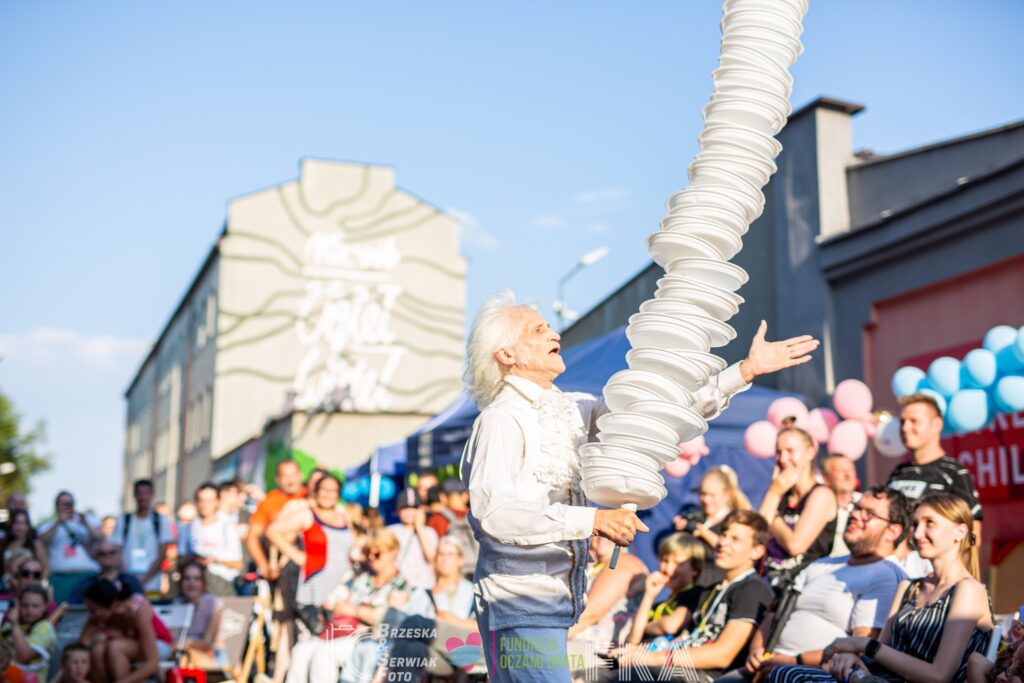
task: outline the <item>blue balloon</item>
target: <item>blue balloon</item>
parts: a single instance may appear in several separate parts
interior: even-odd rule
[[[1011,345],[1003,348],[995,354],[997,359],[997,364],[1000,375],[1015,375],[1024,374],[1024,363],[1017,356],[1015,352],[1015,347]]]
[[[994,394],[998,407],[1002,409],[1002,412],[1018,412],[1024,410],[1024,377],[1016,376],[1008,376],[1000,379],[996,385],[996,389]]]
[[[928,382],[934,389],[944,396],[951,397],[960,390],[960,362],[953,357],[943,356],[933,361],[928,370]]]
[[[1016,340],[1012,348],[1017,359],[1022,363],[1024,363],[1024,326],[1018,329]]]
[[[948,411],[948,404],[946,398],[930,387],[920,388],[919,393],[932,397],[937,404],[940,410],[941,414],[945,417]]]
[[[396,487],[393,480],[385,476],[386,477],[381,477],[380,484],[380,489],[379,496],[381,501],[387,501],[392,499],[396,492]]]
[[[962,384],[968,388],[987,388],[995,382],[997,375],[997,359],[995,354],[986,349],[974,349],[965,356],[961,364],[962,370],[961,376]]]
[[[346,502],[355,502],[359,496],[359,492],[357,484],[353,481],[349,481],[344,484],[342,488],[342,499]]]
[[[1001,325],[992,328],[986,333],[983,343],[983,347],[991,352],[996,353],[1008,346],[1014,345],[1017,339],[1017,330],[1007,325]]]
[[[925,372],[918,368],[913,366],[907,366],[899,368],[894,374],[891,383],[893,394],[898,398],[916,393],[919,389],[922,381],[926,377]]]
[[[361,497],[368,497],[370,490],[371,482],[370,477],[364,476],[356,481],[357,489]]]
[[[979,430],[987,424],[990,413],[987,393],[979,389],[966,389],[958,392],[952,397],[949,403],[948,418],[953,428],[958,432],[971,432]]]

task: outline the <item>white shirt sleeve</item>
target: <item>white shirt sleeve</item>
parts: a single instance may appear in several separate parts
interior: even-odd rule
[[[472,511],[485,533],[502,543],[513,545],[537,545],[589,537],[593,530],[596,508],[548,502],[546,494],[541,499],[525,487],[516,487],[524,462],[524,438],[519,427],[511,416],[497,411],[485,411],[480,417],[472,447],[472,468],[468,485]]]
[[[108,540],[111,543],[120,547],[125,536],[124,523],[124,514],[117,516],[114,530]]]
[[[222,555],[218,559],[222,561],[239,561],[243,559],[241,540],[235,524],[225,519],[218,520],[223,527],[222,531],[224,540],[222,551]]]
[[[749,389],[751,385],[743,380],[738,362],[728,367],[720,373],[709,378],[708,382],[695,393],[693,409],[709,420],[718,416],[728,405],[730,400],[735,394]]]

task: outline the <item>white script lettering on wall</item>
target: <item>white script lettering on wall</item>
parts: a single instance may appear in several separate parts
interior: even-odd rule
[[[395,344],[396,339],[391,324],[395,303],[404,290],[392,277],[402,258],[393,237],[357,244],[346,244],[344,234],[319,232],[311,235],[304,249],[305,296],[298,302],[295,332],[303,350],[293,384],[294,406],[300,410],[329,405],[345,411],[371,412],[387,409],[393,400],[387,388],[405,350]]]

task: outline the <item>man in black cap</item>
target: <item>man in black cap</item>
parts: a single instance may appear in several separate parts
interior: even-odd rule
[[[396,508],[401,522],[387,526],[397,537],[401,546],[397,562],[401,575],[405,577],[410,587],[429,589],[433,587],[435,580],[433,564],[439,539],[437,533],[426,524],[426,512],[421,506],[421,502],[418,492],[413,488],[407,488],[401,492],[396,501]]]

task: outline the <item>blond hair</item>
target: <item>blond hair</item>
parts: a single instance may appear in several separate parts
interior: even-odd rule
[[[707,559],[707,553],[705,544],[690,534],[683,532],[677,532],[666,537],[658,544],[658,555],[660,560],[670,556],[678,559],[680,563],[689,560],[694,571],[699,575]]]
[[[753,508],[747,497],[739,487],[737,472],[727,465],[722,465],[713,467],[706,471],[701,480],[702,486],[706,479],[711,478],[720,482],[727,493],[728,497],[728,504],[731,510],[748,510]]]
[[[980,572],[977,539],[973,531],[974,518],[969,505],[964,499],[948,493],[940,492],[926,494],[918,501],[918,508],[927,507],[934,511],[942,517],[959,525],[965,525],[969,531],[960,542],[959,559],[975,579],[979,578]]]

